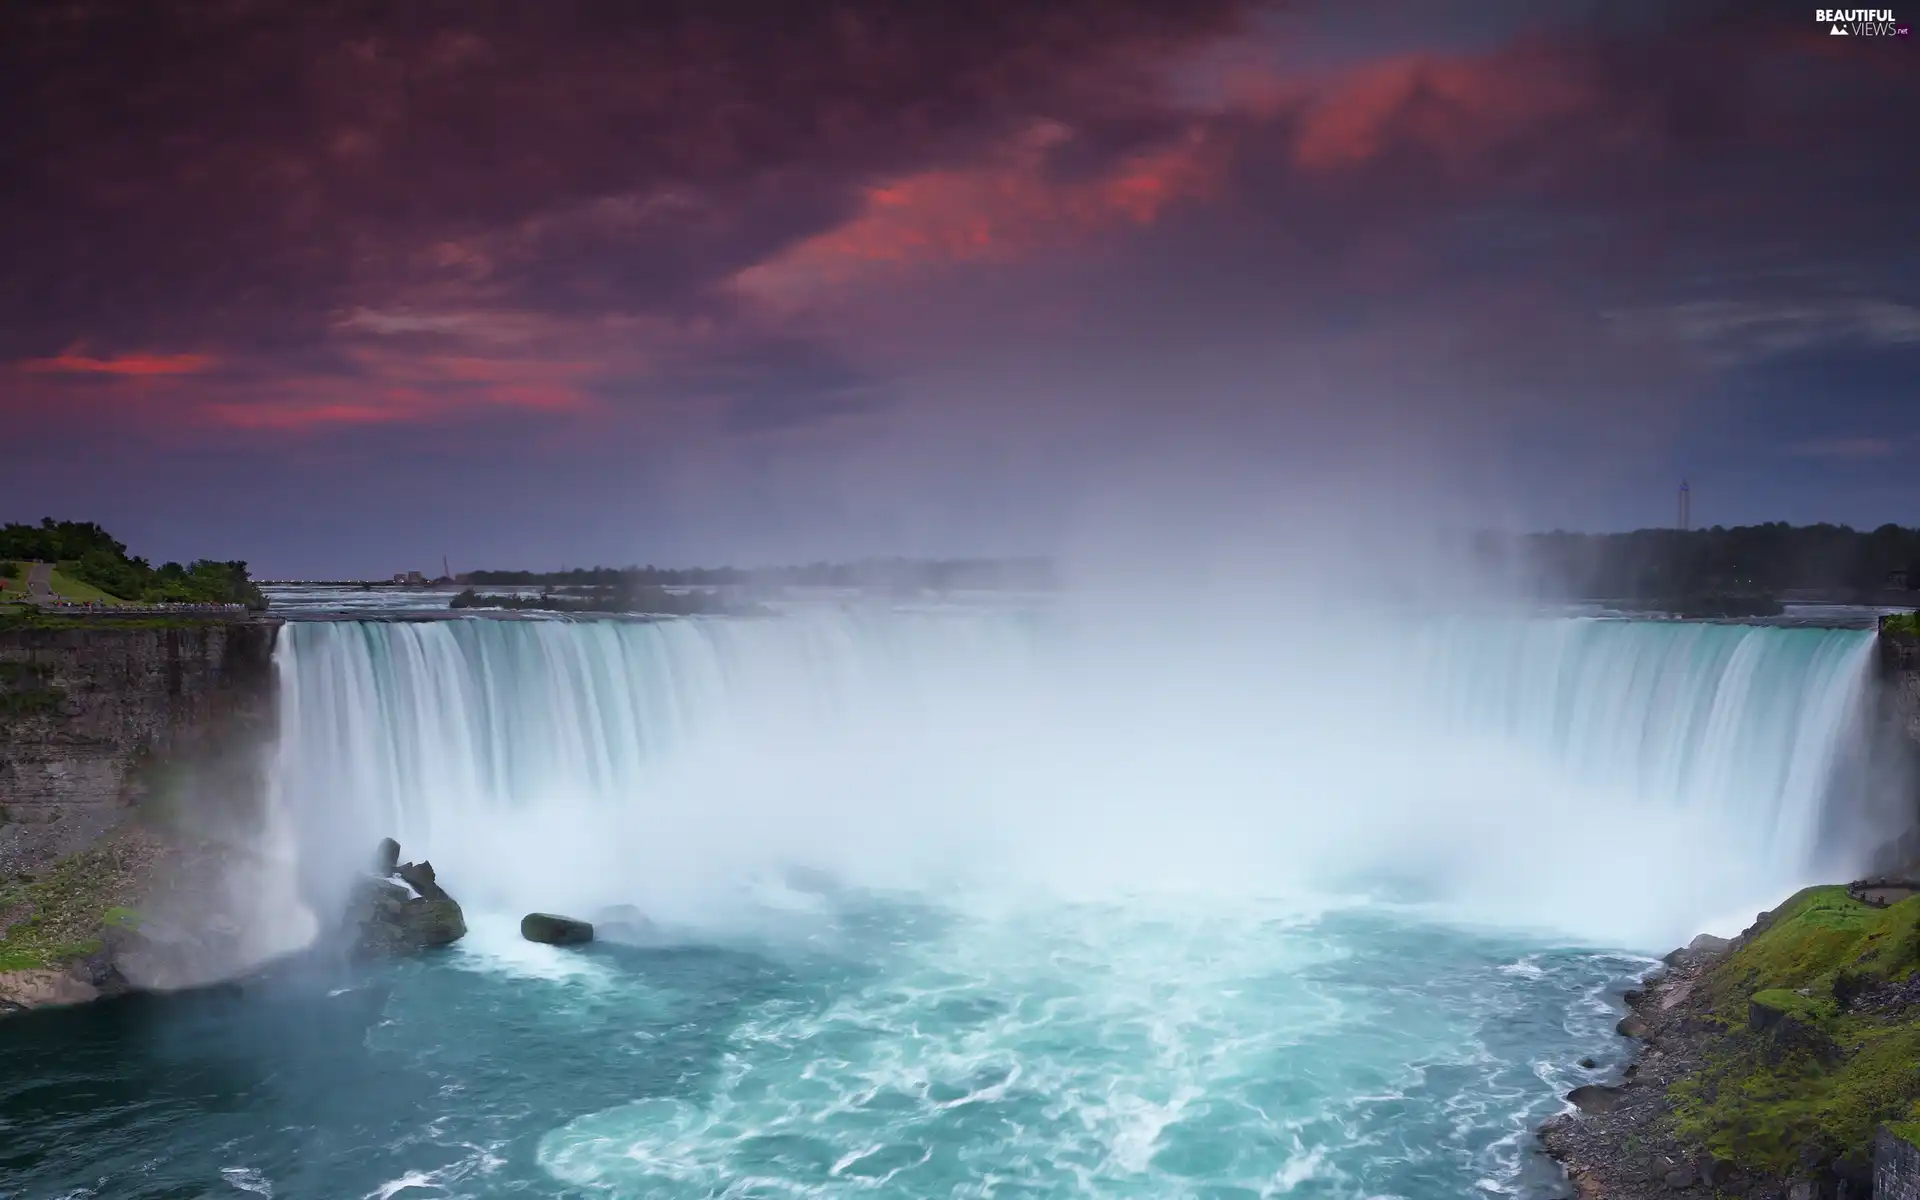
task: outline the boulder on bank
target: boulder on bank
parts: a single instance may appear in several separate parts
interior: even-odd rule
[[[1687,946],[1670,951],[1662,960],[1667,967],[1671,968],[1712,959],[1726,954],[1734,945],[1734,941],[1708,934],[1697,935]]]
[[[391,839],[383,839],[376,860],[376,866],[393,865],[385,875],[363,879],[351,893],[346,924],[358,952],[373,954],[400,954],[446,945],[462,938],[466,932],[463,912],[457,902],[438,884],[431,863],[398,863],[399,845]]]
[[[1729,939],[1703,933],[1695,937],[1686,948],[1689,955],[1698,956],[1720,956],[1732,948],[1733,942]]]
[[[552,945],[576,945],[590,943],[594,938],[594,926],[588,922],[560,915],[543,913],[526,914],[521,923],[521,933],[526,940]]]
[[[1598,1084],[1590,1084],[1577,1087],[1566,1094],[1566,1099],[1582,1112],[1589,1114],[1607,1113],[1618,1105],[1624,1093],[1623,1088]]]

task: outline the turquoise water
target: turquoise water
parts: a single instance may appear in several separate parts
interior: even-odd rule
[[[1558,1108],[1557,1096],[1620,1060],[1612,997],[1644,960],[1450,929],[1372,906],[1328,911],[1064,906],[985,912],[902,897],[799,896],[755,940],[564,952],[519,942],[510,922],[482,920],[458,950],[384,971],[357,992],[286,988],[39,1015],[0,1025],[0,1194],[37,1197],[545,1197],[1026,1196],[1257,1197],[1547,1195],[1555,1174],[1533,1155],[1529,1130]],[[1588,1053],[1604,1060],[1596,1073],[1574,1065]]]
[[[820,610],[765,621],[329,623],[289,625],[278,648],[282,721],[258,854],[282,864],[261,876],[302,885],[258,894],[255,945],[301,945],[387,833],[432,862],[468,911],[472,933],[452,951],[350,977],[308,971],[243,988],[0,1021],[0,1196],[41,1198],[842,1197],[1545,1197],[1562,1186],[1530,1137],[1568,1089],[1619,1068],[1616,995],[1661,952],[1705,929],[1728,934],[1803,882],[1845,869],[1877,832],[1854,773],[1871,635],[1848,631],[1594,621],[1292,622]],[[659,925],[648,945],[556,950],[519,939],[521,912],[594,912],[636,904]]]

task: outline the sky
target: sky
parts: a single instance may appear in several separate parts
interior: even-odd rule
[[[22,0],[0,7],[0,520],[98,519],[149,558],[246,558],[264,578],[379,576],[404,569],[703,563],[1048,552],[1132,521],[1203,522],[1229,511],[1305,526],[1362,508],[1380,519],[1599,530],[1670,523],[1678,481],[1690,479],[1696,524],[1774,520],[1920,524],[1920,135],[1920,39],[1832,33],[1811,7],[1745,2],[1049,0],[631,3],[621,0]]]

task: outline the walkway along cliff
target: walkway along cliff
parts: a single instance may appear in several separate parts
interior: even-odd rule
[[[260,618],[172,618],[36,620],[0,626],[0,1012],[87,999],[132,987],[184,985],[212,980],[244,963],[250,954],[247,911],[267,869],[257,856],[265,751],[274,727],[273,645],[279,622]]]

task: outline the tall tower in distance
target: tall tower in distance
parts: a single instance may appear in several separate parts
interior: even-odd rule
[[[1691,499],[1690,484],[1684,479],[1679,487],[1678,496],[1677,527],[1680,531],[1688,531],[1691,526],[1691,518],[1690,503]]]

